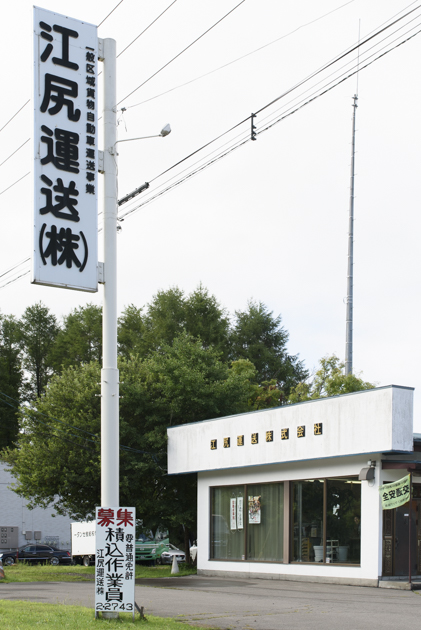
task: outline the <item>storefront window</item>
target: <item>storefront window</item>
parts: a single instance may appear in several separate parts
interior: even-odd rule
[[[242,486],[233,486],[216,488],[212,489],[211,502],[212,513],[211,516],[211,558],[218,559],[235,559],[239,560],[244,559],[245,552],[244,537],[245,517],[244,512],[247,508],[244,491],[246,487]]]
[[[360,564],[361,510],[361,482],[354,478],[326,479],[292,482],[293,537],[292,552],[292,561],[297,562],[316,562],[356,564]]]
[[[360,563],[360,542],[361,520],[361,482],[357,480],[345,479],[327,479],[327,511],[326,534],[326,560],[335,563]]]
[[[273,484],[257,484],[246,486],[233,486],[213,488],[211,492],[211,537],[210,554],[212,559],[271,561],[281,562],[283,557],[284,488],[282,482]]]
[[[247,549],[247,559],[265,561],[276,561],[281,562],[283,558],[284,489],[282,484],[260,484],[247,486],[248,508]]]
[[[293,561],[298,562],[323,562],[323,512],[324,490],[324,480],[306,480],[293,483]]]

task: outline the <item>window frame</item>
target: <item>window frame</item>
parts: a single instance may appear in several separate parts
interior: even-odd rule
[[[356,567],[361,567],[361,546],[360,549],[360,559],[359,563],[341,562],[326,562],[326,547],[327,525],[327,482],[334,479],[353,480],[358,481],[358,475],[336,475],[329,477],[308,477],[304,479],[295,479],[290,481],[291,487],[288,510],[289,510],[289,557],[290,559],[289,564],[300,565],[321,566],[331,566],[335,567],[339,566]],[[293,502],[293,484],[306,481],[316,481],[316,480],[325,482],[323,484],[323,562],[301,562],[293,559],[294,555],[294,542],[293,529],[294,525]],[[361,532],[360,534],[360,545],[361,543]]]
[[[282,484],[284,488],[284,493],[283,510],[290,510],[285,499],[285,492],[286,482],[282,480],[283,481],[257,482],[243,484],[241,483],[209,486],[209,540],[208,557],[209,561],[224,562],[228,562],[278,564],[284,564],[286,551],[285,546],[285,532],[283,538],[283,560],[265,560],[247,559],[247,552],[248,530],[248,488],[257,485],[278,485]],[[215,489],[225,488],[232,488],[235,487],[243,487],[245,507],[244,508],[244,539],[243,558],[215,558],[211,556],[212,548],[213,530],[212,507],[212,494]],[[283,526],[285,527],[285,516]]]

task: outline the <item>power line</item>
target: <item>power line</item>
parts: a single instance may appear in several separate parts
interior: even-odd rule
[[[6,123],[0,130],[0,132],[7,127],[8,124],[19,114],[30,101],[30,99],[28,99],[24,104]]]
[[[0,192],[0,196],[1,195],[14,186],[23,179],[31,173],[29,172],[26,173],[26,174],[21,177],[12,184],[7,188]]]
[[[369,36],[332,60],[288,90],[274,99],[259,110],[254,113],[258,114],[278,101],[292,91],[299,87],[305,82],[316,76],[331,66],[361,47],[401,20],[420,8],[419,6],[413,9],[390,24],[384,27],[380,30]]]
[[[173,0],[173,2],[156,18],[131,42],[117,55],[117,58],[121,56],[125,51],[145,33],[152,25],[170,9],[177,1],[178,0]]]
[[[364,62],[373,57],[386,47],[389,46],[395,42],[401,37],[406,35],[413,30],[421,24],[418,23],[410,29],[393,40],[381,48],[379,48],[374,52],[370,55],[365,58]],[[290,101],[286,104],[288,105],[308,92],[327,79],[334,76],[339,71],[334,71],[323,80],[318,81],[315,85],[302,92],[299,96],[295,97]],[[342,70],[352,63],[353,65],[356,61],[356,66],[354,65],[354,68],[359,66],[360,60],[360,52],[358,48],[357,57],[348,62],[339,69],[340,72]],[[368,52],[373,49],[386,40],[396,34],[396,30],[395,32],[388,35],[382,40],[364,52],[366,56]],[[408,24],[404,25],[397,30],[400,30],[408,26]],[[341,75],[340,75],[335,78],[337,79],[332,79],[331,83],[338,79]],[[269,115],[262,119],[264,120],[274,114]],[[390,48],[388,52],[389,52],[398,46]],[[328,83],[324,86],[326,87],[330,84]],[[413,20],[418,19],[419,15],[417,18],[413,18]],[[278,111],[283,108],[280,108],[274,112]],[[381,55],[376,58],[380,58]]]
[[[105,18],[97,25],[98,27],[99,28],[118,7],[119,6],[122,4],[123,0],[119,0],[121,1],[117,3],[117,4]]]
[[[0,285],[0,289],[1,289],[14,282],[31,272],[28,270],[26,271],[17,277],[7,282],[2,285]]]
[[[0,278],[6,275],[21,265],[25,263],[30,261],[30,258],[27,258],[22,261],[18,263],[14,266],[8,270],[0,274]]]
[[[306,105],[312,102],[318,98],[324,95],[339,85],[358,73],[359,71],[363,70],[394,50],[412,39],[417,35],[421,33],[421,29],[409,37],[392,48],[384,52],[377,57],[373,60],[367,63],[361,67],[357,67],[357,69],[345,76],[332,86],[329,87],[319,94],[310,99],[290,112],[286,114],[281,117],[257,132],[258,134],[262,133],[266,131],[286,118],[295,113],[301,109]]]
[[[22,144],[12,153],[1,163],[0,162],[0,167],[4,164],[16,153],[25,145],[29,142],[30,138],[29,138]]]
[[[264,128],[257,131],[258,135],[266,131],[286,118],[297,112],[305,106],[324,95],[339,85],[353,76],[358,72],[366,68],[393,50],[414,38],[417,35],[421,33],[421,29],[417,32],[395,46],[379,55],[374,59],[363,66],[358,68],[339,80],[333,85],[327,88],[296,107],[269,124]],[[188,179],[207,168],[213,164],[248,142],[252,138],[248,137],[247,139],[242,141],[196,169],[176,182],[170,185],[163,190],[158,192],[139,204],[129,210],[120,216],[120,220],[133,213],[162,195],[185,182]]]
[[[206,73],[192,79],[182,84],[176,86],[159,94],[149,98],[141,102],[129,106],[125,109],[130,109],[139,106],[169,93],[199,80],[219,71],[260,51],[290,36],[300,30],[320,20],[354,2],[356,0],[349,0],[349,1],[333,10],[326,13],[321,16],[299,26],[291,31],[264,45],[216,68]]]
[[[120,220],[132,213],[138,209],[174,188],[220,159],[246,142],[245,141],[240,144],[231,148],[209,161],[205,164],[195,169],[189,174],[163,190],[153,194],[142,203],[129,210],[120,216]],[[355,71],[339,81],[334,85],[304,102],[288,113],[284,113],[280,118],[272,122],[264,128],[259,130],[258,133],[262,133],[279,122],[297,111],[314,100],[332,89],[355,74]],[[357,49],[359,50],[359,45],[353,47],[306,78],[301,81],[295,86],[270,103],[259,110],[261,112],[272,104],[291,92],[298,87],[335,63]],[[155,177],[152,181],[154,181],[190,158],[194,155],[218,140],[225,135],[229,133],[251,118],[249,116],[242,121],[238,123],[225,132],[221,134],[211,141],[207,143]],[[360,45],[363,45],[389,28],[393,26],[402,19],[420,8],[419,6],[379,31],[374,32],[374,35],[366,38]],[[395,48],[401,45],[416,35],[416,33],[379,56],[371,62],[365,65],[362,69],[366,67]],[[28,273],[29,271],[4,284],[0,288],[12,283]],[[406,25],[400,28],[405,28],[407,24]]]
[[[379,35],[387,29],[393,26],[402,19],[403,19],[421,7],[418,6],[382,29],[369,36],[362,42],[357,44],[327,63],[304,79],[303,79],[272,101],[255,112],[256,114],[261,112],[289,94],[293,91],[319,74],[356,50],[359,51],[360,45],[364,45],[375,37]],[[193,156],[235,129],[250,119],[250,115],[248,117],[238,123],[212,140],[202,146],[161,173],[152,179],[149,183],[150,183],[161,177],[166,173],[175,168]],[[122,217],[126,216],[127,212],[120,216]]]
[[[133,90],[115,105],[118,105],[128,98],[142,87],[154,77],[167,67],[174,61],[201,39],[234,11],[246,1],[244,0],[240,0],[242,1],[238,4],[208,29],[186,47],[158,70],[147,79],[141,84]]]

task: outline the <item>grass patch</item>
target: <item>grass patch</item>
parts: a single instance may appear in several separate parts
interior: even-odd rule
[[[177,577],[183,577],[197,574],[197,568],[190,565],[186,565],[183,563],[179,565],[179,573],[171,575],[171,565],[164,565],[152,567],[141,565],[136,565],[136,572],[135,574],[136,578],[145,578],[149,579],[154,578]]]
[[[91,582],[94,578],[95,570],[94,566],[84,567],[79,565],[71,566],[62,565],[53,567],[50,565],[32,565],[19,562],[17,565],[4,567],[5,575],[5,579],[0,583],[23,582]],[[136,570],[135,577],[148,579],[155,578],[165,578],[171,576],[171,565],[151,567],[140,565],[136,565]],[[172,577],[181,577],[196,574],[196,567],[179,565],[179,573]]]
[[[0,600],[1,630],[32,630],[36,628],[47,628],[51,630],[75,629],[79,628],[83,630],[95,627],[98,630],[102,627],[117,626],[133,626],[132,615],[127,613],[121,613],[118,620],[95,619],[93,609],[77,606],[59,605],[22,601],[14,601]],[[203,630],[203,626],[191,626],[170,618],[153,617],[148,615],[142,620],[136,612],[135,619],[135,624],[142,627],[146,630]]]

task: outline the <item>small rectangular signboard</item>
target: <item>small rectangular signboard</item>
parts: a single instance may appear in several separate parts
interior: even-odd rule
[[[134,613],[135,559],[135,542],[136,516],[134,507],[96,507],[96,549],[95,572],[95,616],[100,612],[130,612]]]

